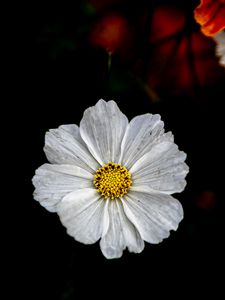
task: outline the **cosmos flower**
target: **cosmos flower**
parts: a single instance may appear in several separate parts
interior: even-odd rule
[[[194,16],[196,20],[201,26],[201,30],[204,34],[208,36],[212,36],[216,34],[225,28],[225,0],[201,0],[200,5],[196,8],[194,12]]]
[[[213,36],[213,38],[216,42],[217,43],[216,48],[216,55],[220,58],[219,62],[221,66],[225,67],[225,31],[218,33],[217,35]]]
[[[67,232],[78,241],[87,244],[96,243],[100,238],[100,248],[106,258],[118,258],[122,256],[123,250],[127,247],[130,252],[140,253],[144,248],[144,241],[154,244],[158,243],[169,236],[170,230],[176,230],[183,217],[183,210],[180,202],[170,195],[174,193],[181,192],[186,184],[185,177],[188,172],[188,168],[184,161],[187,155],[178,149],[170,132],[164,133],[164,124],[160,119],[159,115],[146,114],[135,117],[129,123],[127,118],[119,109],[114,101],[99,100],[95,106],[89,108],[85,111],[79,127],[75,125],[63,125],[46,133],[44,150],[50,164],[45,164],[37,169],[32,181],[35,187],[34,198],[50,212],[57,212],[63,225],[67,228]]]

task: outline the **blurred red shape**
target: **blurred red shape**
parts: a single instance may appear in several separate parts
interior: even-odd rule
[[[167,39],[171,37],[173,37],[181,31],[182,31],[185,25],[185,17],[183,13],[182,14],[180,10],[173,9],[175,8],[168,6],[160,6],[155,9],[155,10],[153,14],[152,26],[151,30],[150,41],[151,42],[153,43],[162,41],[163,39]]]
[[[168,93],[177,95],[184,94],[189,94],[193,92],[195,88],[202,86],[213,87],[218,81],[224,75],[224,70],[218,64],[218,59],[215,55],[215,45],[214,41],[206,37],[199,32],[193,31],[192,27],[188,24],[184,11],[164,5],[155,8],[153,13],[150,40],[152,50],[150,56],[148,76],[148,84],[150,88],[159,92],[163,91]]]
[[[124,17],[119,14],[113,13],[114,14],[105,15],[95,24],[90,36],[90,40],[92,45],[101,47],[109,53],[113,53],[116,51],[122,51],[129,44],[130,38],[130,30],[129,25],[127,21]]]
[[[194,16],[196,20],[201,26],[201,30],[205,35],[210,36],[214,35],[219,32],[225,28],[225,0],[201,0],[200,4],[194,11]]]
[[[216,203],[216,197],[214,193],[215,192],[209,191],[203,191],[205,192],[201,192],[196,198],[196,206],[201,209],[206,210],[210,210],[214,208]]]

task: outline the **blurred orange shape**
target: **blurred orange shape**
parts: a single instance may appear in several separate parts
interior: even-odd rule
[[[214,35],[219,32],[225,28],[225,0],[201,0],[200,5],[195,9],[194,14],[195,19],[201,26],[201,30],[205,35],[210,36]]]
[[[90,40],[93,45],[96,46],[102,47],[104,49],[109,53],[113,53],[118,50],[121,50],[127,43],[129,39],[130,33],[129,27],[128,23],[124,17],[118,14],[111,14],[105,16],[101,19],[95,24],[90,36]]]

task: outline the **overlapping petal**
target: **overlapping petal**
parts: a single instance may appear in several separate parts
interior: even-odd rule
[[[128,126],[121,145],[122,151],[120,161],[121,164],[125,166],[129,169],[136,161],[151,149],[154,140],[164,133],[164,123],[160,119],[159,115],[146,114],[142,115],[136,117],[132,119]]]
[[[84,188],[75,191],[65,196],[58,206],[57,209],[60,219],[62,223],[67,229],[67,233],[76,239],[76,240],[85,244],[91,244],[96,242],[107,231],[109,224],[109,219],[108,215],[107,204],[103,197],[100,200],[100,195],[95,189],[91,188]]]
[[[98,162],[102,165],[110,161],[117,162],[120,154],[121,148],[121,144],[128,122],[126,117],[119,109],[117,105],[114,101],[105,102],[104,100],[99,100],[95,106],[88,108],[85,112],[80,124],[80,131],[82,139],[84,140],[93,156],[95,157]]]
[[[44,150],[49,161],[54,164],[70,164],[78,166],[87,170],[93,173],[99,166],[99,165],[92,155],[91,155],[84,142],[81,138],[80,135],[78,126],[74,125],[63,125],[56,129],[52,129],[47,132],[45,138],[45,143]]]
[[[176,230],[180,221],[182,220],[183,216],[183,210],[180,202],[175,199],[169,195],[137,192],[132,191],[122,199],[125,213],[129,219],[135,226],[138,230],[143,240],[153,244],[159,243],[165,238],[169,237],[169,230]]]
[[[109,258],[109,259],[121,257],[124,250],[127,246],[130,252],[139,253],[144,249],[144,243],[139,233],[127,217],[124,212],[121,201],[110,201],[109,199],[107,200],[108,204],[109,221],[109,227],[107,232],[102,238],[100,244],[101,250],[105,257]]]
[[[186,158],[186,154],[178,149],[177,145],[170,141],[167,134],[163,134],[152,146],[151,150],[144,155],[138,160],[134,164],[129,171],[132,173],[133,185],[132,189],[134,190],[150,192],[153,191],[158,191],[164,193],[170,194],[182,191],[186,184],[185,177],[188,172],[188,167],[184,162]]]
[[[61,201],[64,196],[73,191],[82,188],[91,187],[92,185],[91,179],[93,175],[87,171],[79,167],[71,165],[62,165],[44,164],[36,170],[35,175],[32,180],[33,184],[35,187],[34,195],[34,199],[40,202],[40,204],[48,210],[52,212],[56,211],[57,204]]]

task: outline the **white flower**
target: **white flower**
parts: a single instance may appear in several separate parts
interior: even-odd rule
[[[220,65],[225,67],[225,31],[219,33],[214,36],[213,37],[217,44],[216,47],[216,54],[220,59],[219,61]]]
[[[50,212],[57,212],[69,235],[73,236],[76,240],[85,244],[92,244],[100,239],[100,248],[106,258],[117,258],[122,256],[123,250],[127,247],[130,252],[140,253],[144,247],[144,241],[154,244],[158,243],[169,236],[170,230],[176,230],[183,217],[183,210],[181,205],[171,194],[181,192],[186,184],[185,177],[188,172],[188,167],[184,162],[186,154],[178,150],[171,133],[164,133],[164,125],[159,115],[146,114],[135,117],[129,123],[127,118],[119,109],[114,101],[99,100],[95,106],[89,108],[85,111],[79,127],[75,125],[63,125],[46,133],[44,150],[48,159],[51,164],[45,164],[37,169],[32,181],[35,187],[34,198]]]

